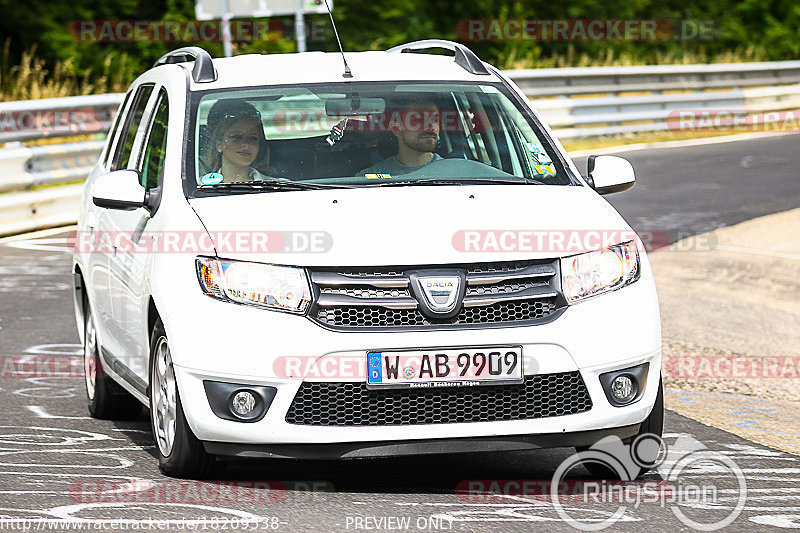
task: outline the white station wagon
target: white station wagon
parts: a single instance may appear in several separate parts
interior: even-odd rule
[[[610,156],[592,157],[584,178],[517,85],[461,44],[430,39],[383,51],[242,56],[213,60],[202,48],[183,48],[166,55],[133,82],[118,113],[102,155],[86,183],[74,258],[75,314],[85,349],[86,385],[90,415],[100,418],[132,417],[148,406],[162,472],[176,477],[201,477],[222,458],[339,458],[518,450],[563,446],[586,447],[611,434],[627,442],[645,433],[661,434],[663,418],[660,321],[652,271],[637,235],[600,195],[633,187],[633,169],[625,160]],[[448,49],[453,55],[422,53],[431,49]]]

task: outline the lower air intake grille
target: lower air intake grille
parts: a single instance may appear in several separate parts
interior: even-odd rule
[[[579,371],[525,377],[524,384],[470,387],[410,389],[368,390],[364,382],[331,383],[303,382],[286,414],[286,422],[293,424],[319,426],[384,426],[525,420],[561,416],[585,412],[593,406]]]

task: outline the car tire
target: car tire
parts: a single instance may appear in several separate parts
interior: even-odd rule
[[[203,478],[214,472],[216,464],[215,457],[207,453],[202,444],[193,433],[186,420],[177,386],[166,333],[162,321],[158,319],[152,331],[150,346],[150,419],[161,472],[169,476],[179,478]]]
[[[645,435],[655,435],[660,439],[663,432],[664,410],[663,381],[660,377],[657,396],[653,408],[647,418],[641,423],[640,428],[636,435],[623,441],[626,445],[636,444],[639,438]],[[623,477],[617,470],[599,462],[587,461],[581,465],[596,479],[619,480]],[[631,474],[631,480],[639,478],[659,463],[655,457],[652,461],[640,458],[636,458],[638,467]],[[590,451],[592,447],[576,447],[576,451],[580,453]]]
[[[91,306],[87,302],[84,307],[84,373],[88,410],[92,417],[100,419],[131,419],[138,418],[142,413],[142,403],[125,390],[103,371],[103,365],[100,355],[100,347],[97,341],[97,330]]]

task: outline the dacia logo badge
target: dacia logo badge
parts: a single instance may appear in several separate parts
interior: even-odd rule
[[[456,276],[431,276],[429,277],[418,277],[416,280],[420,290],[424,296],[427,304],[432,311],[442,313],[451,311],[455,308],[460,288],[460,277]]]

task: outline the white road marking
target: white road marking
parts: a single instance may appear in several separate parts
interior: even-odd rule
[[[17,444],[26,446],[36,444],[51,446],[70,446],[81,445],[89,442],[110,441],[123,441],[126,439],[116,438],[104,434],[75,429],[44,427],[10,426],[4,425],[0,427],[0,443],[7,444]],[[64,440],[61,442],[46,442],[38,443],[33,440],[43,438],[59,438]],[[14,441],[15,436],[17,438],[27,438],[23,441]],[[16,433],[3,433],[2,430],[10,430]],[[63,433],[79,434],[77,435],[58,435]]]
[[[59,419],[82,420],[93,420],[93,417],[83,416],[77,416],[55,415],[49,414],[44,407],[40,406],[25,406],[26,410],[27,409],[40,418],[51,419]]]
[[[771,526],[780,528],[793,529],[800,529],[800,514],[781,514],[779,515],[766,515],[751,517],[749,519],[750,521],[758,524]]]
[[[72,398],[77,396],[76,392],[77,388],[65,389],[55,389],[48,387],[33,387],[31,388],[19,389],[13,392],[13,394],[29,398],[48,399],[59,399]]]
[[[37,355],[52,355],[75,356],[83,356],[83,345],[79,344],[43,344],[30,347],[25,350],[25,353]]]
[[[122,518],[118,519],[92,518],[84,518],[80,516],[74,516],[78,513],[93,509],[104,510],[115,508],[130,508],[125,503],[102,503],[84,503],[53,508],[44,512],[63,519],[78,522],[94,524],[142,524],[157,523],[180,524],[202,524],[215,522],[219,524],[220,520],[199,519],[195,520],[180,519],[174,520],[147,520]],[[215,512],[230,515],[246,521],[258,521],[268,519],[268,517],[264,517],[240,510],[220,507],[186,503],[172,503],[148,502],[146,507],[167,508],[173,508],[180,509],[191,508],[209,512]],[[137,507],[143,507],[140,502]]]
[[[90,468],[95,469],[122,469],[134,466],[134,461],[113,453],[104,453],[69,450],[57,450],[49,449],[47,450],[30,450],[0,451],[0,457],[8,457],[14,455],[24,454],[24,456],[34,455],[39,453],[44,454],[60,456],[71,454],[79,456],[87,456],[96,459],[100,458],[111,459],[119,463],[115,465],[105,465],[91,464]],[[86,468],[88,463],[86,459],[82,459],[78,464],[36,463],[0,462],[0,466],[11,467],[64,468]]]
[[[50,251],[66,253],[72,253],[71,241],[66,238],[55,238],[51,239],[34,239],[8,242],[4,244],[7,247],[29,250],[40,251]]]

